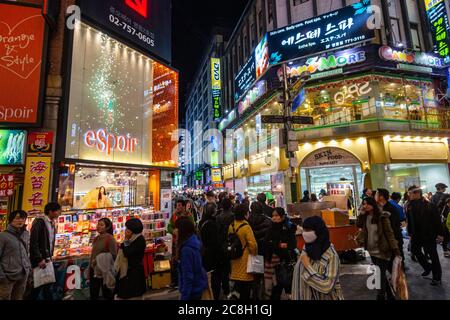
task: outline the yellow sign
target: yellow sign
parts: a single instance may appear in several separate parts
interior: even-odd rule
[[[44,208],[48,201],[49,197],[50,178],[51,166],[51,157],[28,157],[26,163],[26,168],[24,184],[24,189],[22,205],[22,209],[30,214],[44,213]]]
[[[426,11],[428,11],[436,5],[444,1],[445,0],[424,0],[425,4]]]
[[[222,182],[222,176],[221,169],[213,169],[211,170],[212,182],[215,183]]]
[[[220,59],[216,58],[211,58],[211,73],[212,89],[215,89],[220,90],[221,88],[221,64]]]

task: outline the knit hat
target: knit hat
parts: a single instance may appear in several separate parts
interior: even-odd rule
[[[128,220],[125,225],[127,229],[128,229],[134,233],[134,234],[138,234],[142,233],[144,228],[142,222],[138,219],[135,218]]]

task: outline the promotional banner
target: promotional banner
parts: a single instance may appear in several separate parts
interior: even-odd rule
[[[0,197],[8,197],[13,195],[15,186],[14,180],[15,176],[12,174],[3,174],[1,175],[0,176]]]
[[[221,63],[220,59],[212,58],[211,61],[211,81],[212,85],[213,111],[213,119],[218,120],[222,118],[221,101],[222,92],[221,85]]]
[[[211,169],[211,178],[213,183],[217,183],[222,182],[222,174],[221,169]]]
[[[172,58],[171,47],[171,29],[172,25],[171,0],[81,0],[81,9],[82,15],[94,21],[94,22],[126,39],[131,43],[141,48],[146,52],[150,52],[170,63]]]
[[[51,164],[51,157],[38,157],[30,156],[32,157],[27,157],[25,173],[22,209],[31,215],[32,214],[43,213],[45,205],[48,203],[50,182]]]
[[[0,89],[0,125],[13,125],[36,124],[39,119],[39,114],[41,83],[41,73],[43,68],[42,59],[44,47],[45,21],[42,15],[41,8],[1,3],[0,8]]]
[[[282,28],[269,32],[268,37],[270,64],[273,65],[288,61],[300,57],[340,48],[371,40],[375,37],[375,33],[373,29],[368,29],[367,22],[372,14],[370,10],[371,5],[370,0],[362,0],[362,1],[332,12]]]
[[[26,132],[19,130],[0,130],[0,165],[20,165],[24,164],[24,152],[26,136]]]
[[[433,39],[435,52],[439,54],[439,56],[445,59],[446,63],[450,62],[450,54],[449,50],[450,40],[450,25],[449,18],[447,13],[445,1],[443,0],[424,0],[425,4],[425,7],[428,18],[430,24],[432,37]]]

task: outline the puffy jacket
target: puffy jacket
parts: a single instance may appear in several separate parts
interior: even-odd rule
[[[208,282],[207,275],[202,263],[201,252],[201,245],[200,241],[196,235],[192,235],[187,241],[183,243],[180,249],[179,278],[179,290],[181,294],[181,300],[191,300],[201,295],[208,286]]]
[[[387,212],[383,212],[378,221],[377,227],[378,235],[378,248],[380,252],[385,258],[389,260],[393,255],[400,255],[399,247],[393,231],[391,225],[389,217],[391,215]],[[366,223],[368,215],[366,214],[361,214],[357,220],[356,226],[363,230],[358,236],[356,240],[362,246],[367,250],[368,240],[368,232]]]
[[[266,260],[270,261],[273,254],[277,255],[282,261],[290,262],[295,256],[294,251],[297,247],[295,232],[296,234],[296,226],[286,219],[284,222],[276,224],[277,223],[273,223],[271,227],[268,231],[265,238],[264,244],[265,250],[264,248],[265,256]],[[285,243],[289,246],[285,249],[280,248],[280,243]]]
[[[264,241],[268,231],[269,231],[272,225],[272,222],[270,218],[263,214],[254,214],[252,213],[249,218],[248,221],[253,231],[255,239],[256,239],[258,246],[258,251],[259,255],[265,255],[264,252]]]

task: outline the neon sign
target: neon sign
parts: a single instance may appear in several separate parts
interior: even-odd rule
[[[393,61],[403,63],[422,65],[430,67],[438,68],[442,68],[444,65],[443,60],[440,58],[426,53],[415,51],[417,52],[413,52],[399,51],[394,49],[388,46],[382,46],[379,51],[380,57],[388,61]]]
[[[142,16],[146,18],[148,17],[148,0],[125,0],[125,4]]]
[[[435,52],[439,54],[439,56],[443,58],[448,62],[450,59],[450,50],[449,46],[450,40],[450,24],[444,0],[425,0],[426,11],[431,28],[431,34],[433,39]]]
[[[108,133],[105,129],[100,129],[96,131],[91,130],[87,131],[84,136],[84,142],[87,147],[92,148],[96,148],[99,152],[103,152],[109,155],[114,151],[124,152],[129,153],[134,153],[138,144],[138,138],[132,138],[130,134],[118,136],[112,133]]]
[[[267,82],[265,81],[260,81],[258,82],[257,82],[254,88],[249,91],[239,104],[238,107],[239,114],[241,114],[248,108],[253,104],[267,92]]]

